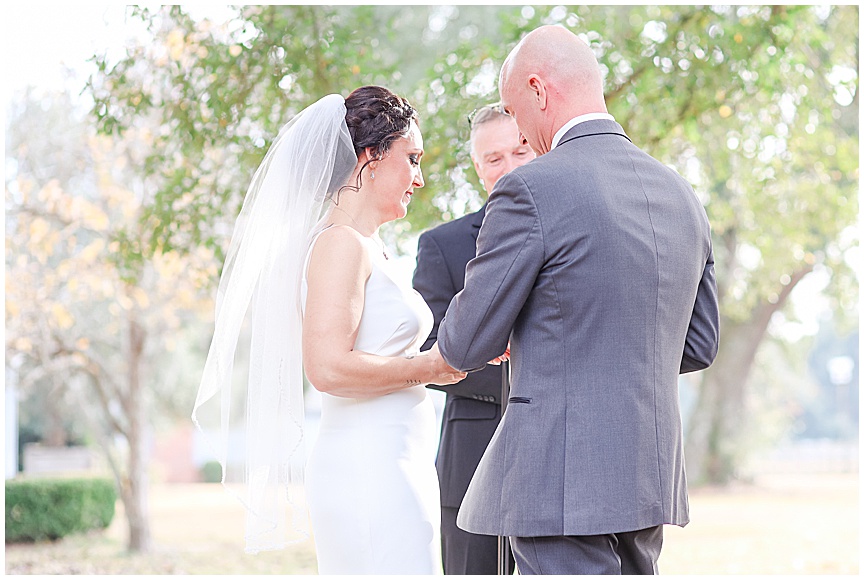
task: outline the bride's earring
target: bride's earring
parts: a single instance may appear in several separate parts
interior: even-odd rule
[[[376,178],[375,177],[375,175],[374,171],[372,171],[370,177],[372,179]]]

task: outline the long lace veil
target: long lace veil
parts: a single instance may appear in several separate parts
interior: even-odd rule
[[[214,333],[191,418],[221,463],[223,486],[246,506],[246,552],[284,548],[287,543],[309,537],[305,510],[291,509],[292,525],[288,527],[288,510],[294,503],[291,493],[302,480],[303,398],[300,292],[302,270],[311,234],[327,210],[332,194],[347,181],[358,162],[345,120],[346,109],[343,97],[330,94],[306,108],[283,127],[253,177],[233,232],[217,293]],[[242,388],[234,388],[234,360],[248,310],[251,323],[248,381],[245,396],[245,423],[235,428],[232,406],[243,402]],[[242,482],[246,489],[235,493],[232,482]]]

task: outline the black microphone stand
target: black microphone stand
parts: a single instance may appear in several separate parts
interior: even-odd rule
[[[498,558],[497,575],[511,575],[509,563],[509,541],[507,537],[498,535]],[[501,393],[501,419],[503,419],[509,397],[510,386],[509,365],[509,360],[501,363],[502,374]]]

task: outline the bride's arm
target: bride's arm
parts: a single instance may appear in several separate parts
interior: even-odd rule
[[[303,327],[303,356],[306,375],[317,390],[337,396],[357,398],[378,396],[420,384],[453,384],[466,376],[450,367],[439,358],[424,352],[412,358],[380,356],[354,350],[365,298],[365,284],[371,274],[372,265],[359,233],[348,227],[335,226],[322,233],[313,248],[307,273],[308,290]]]

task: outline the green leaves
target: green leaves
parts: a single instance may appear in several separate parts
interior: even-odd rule
[[[201,245],[213,249],[219,259],[252,173],[281,125],[308,104],[329,92],[346,93],[361,84],[382,83],[409,97],[420,113],[426,149],[423,166],[427,186],[416,192],[408,218],[393,226],[394,233],[417,231],[480,207],[482,190],[469,160],[467,115],[472,109],[497,100],[497,74],[503,59],[523,34],[541,24],[565,25],[590,44],[605,71],[608,108],[636,143],[689,178],[707,208],[717,240],[718,275],[726,293],[723,311],[733,318],[746,317],[754,305],[777,294],[781,278],[807,265],[804,258],[825,262],[825,249],[857,215],[857,8],[794,6],[415,6],[245,6],[226,24],[192,18],[178,6],[133,11],[154,31],[153,43],[131,50],[127,58],[111,65],[103,60],[90,86],[101,131],[119,133],[138,125],[148,127],[152,137],[142,167],[150,185],[141,218],[152,248],[186,251]]]

